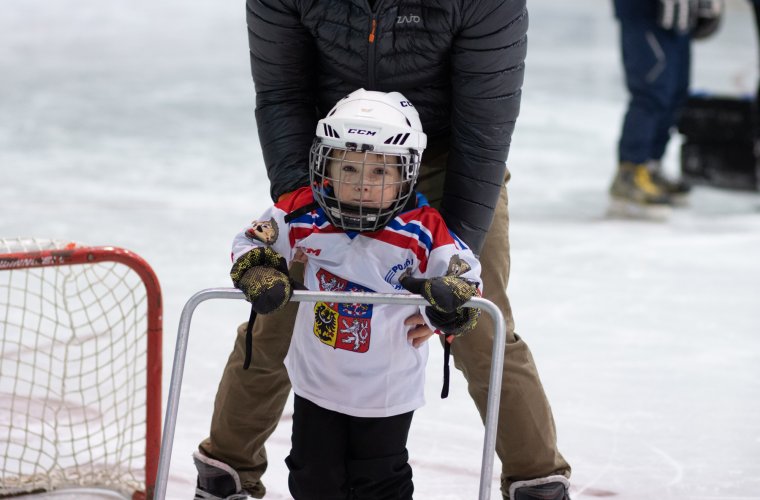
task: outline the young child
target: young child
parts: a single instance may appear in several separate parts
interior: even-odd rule
[[[424,404],[424,378],[428,349],[427,342],[415,348],[407,338],[406,319],[421,311],[426,324],[447,334],[461,334],[475,327],[479,311],[461,306],[478,292],[480,265],[470,250],[447,229],[439,213],[413,190],[426,140],[415,108],[401,94],[357,90],[339,102],[319,124],[310,157],[311,187],[301,189],[276,205],[234,238],[232,278],[260,315],[282,308],[291,297],[293,284],[287,275],[287,263],[295,259],[305,262],[304,285],[311,290],[358,292],[398,292],[407,289],[423,295],[432,304],[428,307],[321,302],[300,304],[290,348],[285,362],[295,395],[291,452],[287,459],[290,492],[295,499],[412,499],[413,484],[406,446],[413,411]]]

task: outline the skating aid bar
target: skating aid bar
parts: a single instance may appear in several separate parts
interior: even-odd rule
[[[154,498],[161,500],[165,498],[178,409],[191,320],[194,311],[199,304],[209,299],[233,299],[240,300],[245,298],[242,292],[233,288],[212,288],[197,292],[186,302],[180,317],[161,446],[157,479]],[[478,500],[490,500],[491,484],[493,468],[497,422],[501,392],[504,351],[506,340],[506,324],[501,312],[491,301],[477,296],[463,305],[467,307],[477,307],[491,315],[494,321],[494,337],[486,415],[479,493]],[[291,300],[298,302],[347,302],[369,304],[392,304],[426,306],[430,304],[419,295],[351,292],[302,291],[295,290]]]

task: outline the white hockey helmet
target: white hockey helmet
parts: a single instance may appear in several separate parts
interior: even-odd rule
[[[351,231],[375,231],[385,226],[404,208],[412,194],[418,175],[422,153],[427,142],[418,114],[410,102],[399,92],[388,93],[359,89],[340,100],[324,118],[318,122],[316,134],[310,153],[309,169],[314,198],[323,209],[327,217],[336,227]],[[348,186],[361,195],[346,195]]]

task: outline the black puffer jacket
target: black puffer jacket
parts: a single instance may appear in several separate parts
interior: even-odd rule
[[[493,218],[493,212],[505,174],[505,163],[519,107],[524,71],[528,17],[524,0],[375,0],[373,8],[366,0],[247,0],[247,17],[252,73],[256,90],[256,115],[259,135],[274,199],[300,186],[308,185],[308,153],[318,121],[341,98],[356,89],[402,92],[416,107],[430,142],[444,140],[451,144],[441,211],[449,227],[478,253]]]

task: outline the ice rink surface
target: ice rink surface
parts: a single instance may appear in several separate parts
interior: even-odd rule
[[[555,414],[561,451],[573,465],[573,499],[760,499],[760,195],[696,187],[690,205],[659,224],[605,218],[617,137],[626,101],[617,46],[618,31],[607,0],[530,0],[531,23],[523,103],[508,163],[513,175],[510,185],[512,272],[509,290],[519,332],[531,347]],[[230,238],[270,203],[253,116],[254,94],[249,72],[243,2],[116,0],[3,0],[0,18],[0,235],[45,237],[129,248],[150,261],[161,280],[165,300],[164,395],[167,391],[179,313],[186,300],[198,289],[228,285]],[[450,399],[439,400],[441,351],[434,348],[429,366],[428,405],[416,413],[410,443],[418,499],[473,500],[477,495],[483,429],[459,372],[454,374]],[[217,301],[200,306],[192,326],[167,498],[191,499],[195,477],[191,453],[207,432],[215,390],[238,324],[248,317],[245,303]],[[729,0],[725,24],[715,37],[694,46],[693,88],[733,95],[751,94],[757,78],[756,36],[748,1]],[[265,478],[270,499],[289,499],[283,460],[289,450],[289,409],[269,444],[271,467]],[[677,172],[678,142],[674,140],[666,157],[667,170]],[[495,476],[493,498],[499,498]]]

